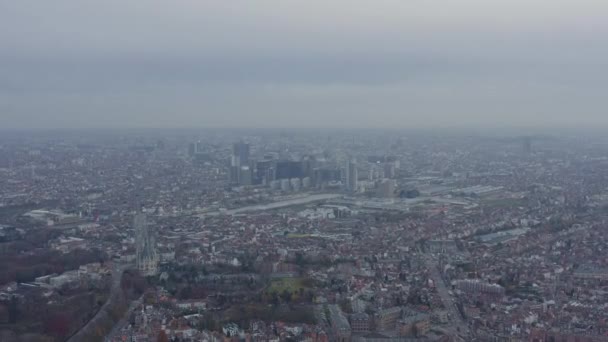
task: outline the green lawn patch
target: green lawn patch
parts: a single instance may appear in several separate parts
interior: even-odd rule
[[[271,292],[282,293],[285,291],[293,293],[298,292],[300,288],[306,289],[308,287],[305,286],[302,278],[279,278],[275,279],[272,279],[266,293],[273,293]]]

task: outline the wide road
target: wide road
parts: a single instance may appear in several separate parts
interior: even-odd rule
[[[122,341],[120,334],[121,334],[122,330],[129,322],[129,318],[134,310],[140,306],[143,302],[144,295],[141,295],[140,298],[132,302],[129,307],[120,321],[116,323],[112,329],[107,335],[104,339],[105,342],[118,341]]]
[[[438,262],[432,259],[430,255],[426,254],[424,257],[425,264],[430,273],[430,276],[434,283],[437,291],[449,315],[450,325],[447,329],[451,332],[454,337],[460,337],[462,340],[471,341],[470,336],[470,331],[465,320],[464,320],[456,306],[454,299],[449,293],[449,291],[439,271]]]
[[[106,302],[88,322],[66,341],[68,342],[75,342],[82,341],[82,336],[79,335],[84,332],[89,331],[90,325],[94,323],[100,314],[105,311],[105,310],[110,303],[109,297],[110,299],[116,292],[121,291],[120,286],[122,275],[125,270],[132,265],[115,262],[112,268],[112,281],[110,293]]]

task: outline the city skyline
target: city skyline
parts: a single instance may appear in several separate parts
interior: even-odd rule
[[[342,0],[322,1],[108,0],[0,1],[0,342],[155,341],[159,342],[232,341],[380,342],[403,341],[440,342],[608,342],[608,119],[604,80],[608,77],[608,2],[604,0]]]
[[[510,135],[388,130],[195,130],[123,130],[20,132],[0,135],[0,242],[2,249],[0,280],[0,341],[20,342],[25,338],[55,341],[122,341],[133,339],[188,341],[242,339],[272,341],[306,340],[315,342],[346,341],[358,342],[403,339],[434,342],[506,340],[545,342],[556,340],[605,341],[608,330],[608,261],[605,257],[608,192],[607,135],[575,134],[528,135],[520,132]]]

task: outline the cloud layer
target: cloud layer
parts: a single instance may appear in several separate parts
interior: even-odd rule
[[[368,1],[351,0],[317,1],[264,0],[254,1],[66,0],[46,1],[21,0],[0,2],[0,125],[7,128],[159,126],[346,127],[390,127],[491,125],[608,124],[604,86],[608,70],[608,3],[598,0],[521,0],[501,1],[461,0],[425,1],[382,0]]]

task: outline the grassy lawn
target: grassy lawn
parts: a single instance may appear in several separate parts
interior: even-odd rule
[[[507,208],[525,206],[526,203],[524,199],[510,198],[506,198],[502,199],[492,199],[485,201],[482,202],[482,205],[487,207],[494,208]]]
[[[306,289],[308,287],[304,285],[302,278],[280,278],[276,279],[272,279],[270,284],[267,290],[267,293],[271,293],[274,292],[278,293],[282,293],[286,290],[289,292],[293,293],[297,292],[300,288]]]
[[[288,234],[287,237],[290,238],[305,238],[310,237],[313,235],[307,234]]]

